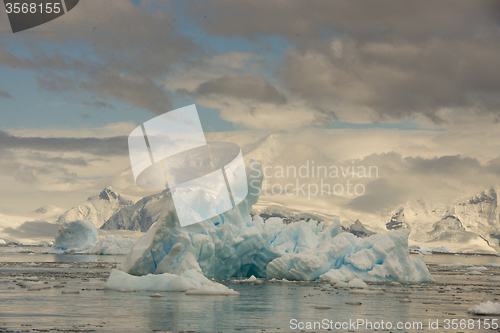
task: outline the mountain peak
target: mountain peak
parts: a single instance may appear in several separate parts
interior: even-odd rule
[[[119,195],[111,186],[107,186],[103,191],[101,191],[98,196],[99,198],[100,199],[111,201],[111,198],[117,199]]]

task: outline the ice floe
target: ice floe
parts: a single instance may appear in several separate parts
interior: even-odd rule
[[[484,315],[500,315],[500,303],[494,303],[490,301],[485,302],[487,303],[480,303],[480,304],[468,309],[468,312],[473,314]]]

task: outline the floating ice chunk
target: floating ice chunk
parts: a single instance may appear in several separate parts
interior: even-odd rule
[[[367,289],[368,287],[368,285],[362,280],[358,278],[356,278],[348,282],[348,287],[353,288]]]
[[[334,284],[335,287],[338,288],[348,288],[348,283],[341,281],[336,281]]]
[[[124,255],[129,253],[132,246],[136,243],[137,239],[135,238],[123,238],[118,235],[113,236],[108,236],[104,238],[99,239],[93,248],[84,251],[82,252],[88,254],[103,255]]]
[[[471,271],[465,274],[469,275],[481,275],[483,274],[479,271]]]
[[[498,303],[494,303],[490,301],[485,302],[487,303],[480,303],[480,304],[468,309],[468,312],[473,314],[484,315],[500,315],[500,304]]]
[[[34,253],[34,251],[29,249],[23,248],[16,248],[18,247],[2,251],[4,253],[14,253],[29,254]]]
[[[264,281],[259,279],[257,279],[253,274],[252,276],[246,279],[234,280],[233,281],[233,282],[240,283],[261,283]]]
[[[352,289],[348,292],[351,294],[355,294],[372,295],[384,295],[384,291],[383,290],[379,290],[361,289]]]
[[[202,285],[199,289],[191,290],[190,290],[184,293],[187,295],[232,295],[236,296],[241,294],[240,293],[221,284],[217,284],[213,283],[215,284],[211,286],[209,285]]]
[[[487,268],[483,266],[478,266],[480,267],[468,267],[467,269],[471,271],[484,271],[488,270]]]
[[[61,223],[59,228],[55,237],[54,246],[55,248],[60,250],[77,249],[87,249],[92,247],[96,244],[98,237],[98,232],[93,222],[88,220],[80,220],[76,221],[68,221]]]
[[[482,266],[489,267],[500,267],[500,263],[487,263]]]

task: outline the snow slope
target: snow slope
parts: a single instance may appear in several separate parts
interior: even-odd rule
[[[125,207],[133,205],[132,201],[126,199],[111,187],[107,187],[97,195],[89,197],[87,201],[69,210],[60,216],[57,222],[62,223],[66,221],[83,220],[90,220],[99,228],[113,215]]]

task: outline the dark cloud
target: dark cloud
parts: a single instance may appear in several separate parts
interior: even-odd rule
[[[341,0],[337,1],[321,0],[303,1],[299,0],[281,1],[251,0],[235,1],[227,0],[214,0],[195,3],[189,13],[211,34],[228,37],[242,36],[251,39],[264,35],[278,35],[306,44],[326,36],[339,35],[348,35],[360,40],[372,40],[376,38],[392,39],[396,36],[405,36],[412,39],[442,36],[446,37],[453,36],[473,35],[480,27],[496,25],[500,19],[498,2],[494,0],[446,0],[440,1],[424,0],[420,1],[404,0],[397,1],[389,0],[372,1],[368,0]]]
[[[2,90],[0,89],[0,98],[8,99],[13,97],[7,92],[8,91]]]
[[[246,99],[252,99],[257,101],[278,104],[282,104],[286,103],[286,98],[273,86],[263,77],[254,77],[242,75],[226,75],[226,76],[200,84],[195,93],[202,95],[213,94],[217,94]]]
[[[292,46],[286,53],[278,76],[284,86],[293,94],[307,100],[313,107],[337,110],[342,107],[355,114],[359,110],[369,110],[376,116],[371,120],[404,119],[421,113],[436,123],[444,121],[437,112],[445,108],[468,108],[474,113],[482,112],[500,114],[500,69],[498,65],[500,36],[500,7],[495,0],[394,1],[390,0],[373,1],[351,0],[276,1],[252,0],[234,2],[229,0],[216,0],[197,3],[189,12],[212,35],[227,37],[245,37],[252,42],[261,36],[282,36],[289,40]]]
[[[82,82],[81,87],[98,95],[102,98],[106,98],[113,97],[117,100],[126,101],[137,107],[149,110],[157,114],[162,114],[172,109],[172,103],[163,88],[159,85],[155,83],[153,79],[128,76],[118,73],[105,72],[91,77],[89,82]]]
[[[77,152],[90,154],[100,156],[111,156],[124,155],[128,154],[128,145],[126,136],[103,138],[67,138],[63,137],[53,138],[31,137],[17,137],[0,130],[0,146],[4,149],[26,149],[38,151],[69,152]]]

